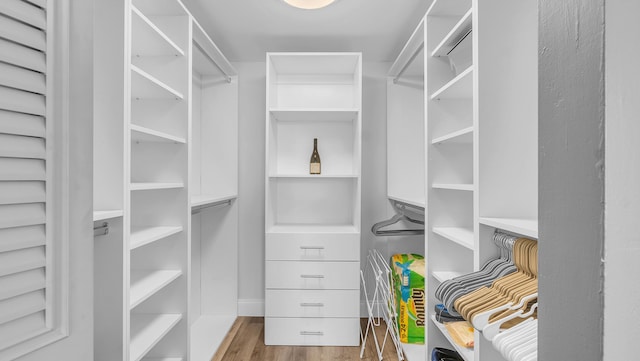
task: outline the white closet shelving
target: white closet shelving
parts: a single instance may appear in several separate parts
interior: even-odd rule
[[[265,343],[269,345],[357,345],[359,341],[359,293],[361,153],[361,106],[362,86],[361,55],[357,53],[267,53],[266,164],[266,258]],[[309,175],[309,160],[313,147],[313,139],[317,137],[322,166],[322,175]],[[279,305],[294,299],[300,305],[284,311]]]
[[[537,14],[535,1],[435,0],[389,72],[388,93],[388,197],[395,202],[426,206],[426,235],[423,248],[427,259],[427,287],[429,310],[438,302],[433,292],[441,282],[479,269],[487,260],[498,257],[498,250],[492,242],[492,235],[496,228],[537,240]],[[455,344],[443,325],[436,322],[431,310],[426,342],[421,352],[406,350],[408,361],[428,359],[432,348],[437,346],[457,349],[466,361],[505,360],[477,331],[474,348],[464,348]],[[424,128],[422,145],[425,152],[422,182],[424,188],[416,187],[412,181],[420,176],[408,165],[417,162],[415,155],[404,148],[416,140],[411,136]],[[421,198],[414,195],[421,189],[426,190]],[[388,247],[398,247],[396,240]]]
[[[237,196],[237,77],[234,69],[179,0],[127,0],[99,3],[96,29],[109,29],[96,32],[96,85],[95,138],[95,206],[94,221],[108,221],[109,234],[96,237],[96,270],[95,319],[95,360],[209,360],[236,317],[237,281],[237,209],[234,201]]]

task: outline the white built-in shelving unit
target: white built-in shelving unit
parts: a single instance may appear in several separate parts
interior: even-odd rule
[[[361,154],[361,132],[362,62],[360,53],[267,53],[266,162],[266,258],[265,343],[269,345],[359,345],[359,293]],[[309,163],[314,138],[318,138],[318,146],[322,164],[322,175],[309,175]],[[282,305],[292,303],[292,307],[283,310]]]
[[[424,241],[427,269],[426,285],[429,305],[439,303],[433,294],[440,282],[477,270],[490,259],[498,257],[498,250],[491,238],[496,229],[537,239],[537,48],[537,5],[535,1],[435,0],[389,72],[388,93],[388,197],[394,202],[425,205],[426,235]],[[431,349],[437,346],[457,349],[466,361],[505,360],[477,331],[474,348],[462,348],[454,343],[444,327],[431,314],[423,353],[406,352],[409,361],[428,359]],[[423,130],[423,188],[414,186],[415,170],[408,165],[416,162],[416,156],[404,148],[415,141],[413,135],[420,125]],[[411,189],[414,193],[424,190],[420,203],[409,193]],[[418,90],[423,91],[422,98],[418,98]]]
[[[101,3],[98,7],[97,28],[95,56],[96,96],[94,139],[94,221],[108,222],[109,234],[96,237],[95,278],[95,359],[137,361],[154,359],[208,361],[237,316],[237,208],[234,201],[237,196],[237,79],[234,69],[179,0],[126,0]]]

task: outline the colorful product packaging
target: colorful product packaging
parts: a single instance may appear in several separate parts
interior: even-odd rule
[[[397,319],[400,341],[404,343],[423,344],[425,335],[426,313],[425,274],[426,270],[424,257],[417,254],[396,254],[391,257],[391,266],[393,270],[393,281],[397,313]]]

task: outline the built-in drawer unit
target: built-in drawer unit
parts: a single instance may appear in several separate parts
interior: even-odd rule
[[[359,318],[265,318],[265,344],[270,345],[313,345],[352,346],[358,346],[360,341],[359,336]]]
[[[266,260],[298,260],[302,261],[306,260],[329,261],[359,261],[360,257],[360,234],[285,234],[281,233],[275,234],[266,233],[266,247],[265,252]]]
[[[265,317],[329,317],[350,318],[359,317],[360,313],[360,294],[359,290],[266,290],[266,302]]]
[[[359,289],[360,275],[359,266],[359,262],[322,262],[300,261],[266,261],[266,272],[265,285],[267,289],[297,289],[301,290],[308,289],[333,289],[337,290],[342,289]]]

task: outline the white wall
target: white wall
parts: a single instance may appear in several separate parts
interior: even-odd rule
[[[605,361],[628,359],[635,353],[635,344],[640,337],[640,289],[636,278],[640,273],[640,234],[634,230],[640,219],[640,128],[640,103],[637,99],[640,95],[640,69],[637,64],[640,53],[640,44],[637,40],[637,36],[640,32],[640,25],[636,18],[640,10],[640,2],[624,0],[606,0],[605,35],[606,82],[605,171],[605,201],[604,334],[603,341]]]
[[[264,190],[265,108],[266,66],[264,62],[242,62],[234,64],[239,74],[239,223],[239,315],[264,315]],[[362,203],[362,232],[361,259],[365,260],[369,249],[375,244],[380,248],[386,247],[382,240],[376,240],[370,231],[372,224],[387,218],[386,183],[386,74],[390,63],[371,63],[363,62],[363,124]]]

